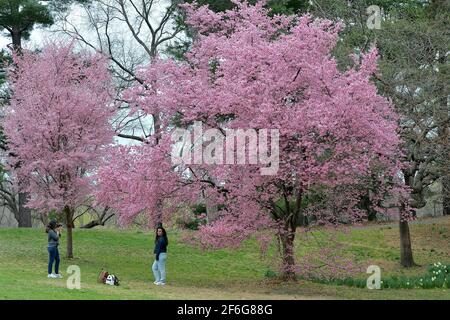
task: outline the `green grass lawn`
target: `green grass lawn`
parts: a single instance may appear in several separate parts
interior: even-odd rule
[[[60,250],[62,259],[60,268],[65,277],[61,279],[48,279],[46,269],[47,260],[46,235],[42,229],[18,229],[6,228],[0,230],[0,299],[450,299],[450,290],[436,289],[394,289],[372,290],[303,281],[296,283],[282,283],[265,277],[271,257],[261,260],[256,241],[250,240],[244,243],[240,249],[205,252],[181,243],[178,239],[187,231],[169,230],[169,240],[167,268],[167,285],[163,287],[153,285],[151,269],[154,233],[134,230],[116,230],[101,228],[91,230],[75,229],[74,234],[74,259],[66,260],[64,237]],[[397,275],[419,275],[425,272],[427,265],[438,261],[450,263],[450,216],[412,224],[411,229],[415,259],[421,266],[405,270],[399,266],[398,229],[395,224],[371,225],[361,228],[355,227],[349,233],[339,236],[338,241],[346,246],[348,252],[354,254],[357,260],[381,266],[382,276]],[[304,253],[326,244],[326,232],[318,230],[313,237],[305,237],[299,234],[296,244],[296,259],[300,259]],[[70,290],[66,288],[66,270],[69,265],[78,265],[81,269],[81,290]],[[121,286],[114,287],[96,283],[96,279],[102,266],[121,279]]]

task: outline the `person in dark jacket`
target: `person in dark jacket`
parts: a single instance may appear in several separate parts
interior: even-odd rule
[[[156,230],[155,245],[154,251],[155,259],[152,266],[152,270],[155,278],[154,284],[159,285],[165,285],[166,281],[166,265],[168,240],[167,236],[166,231],[162,226],[158,226]]]
[[[60,260],[58,248],[60,236],[61,236],[61,224],[59,224],[53,220],[49,222],[46,228],[46,233],[48,233],[48,245],[47,247],[49,255],[48,270],[48,278],[62,278],[62,276],[59,272],[59,266]],[[55,263],[55,273],[52,273],[53,265]]]

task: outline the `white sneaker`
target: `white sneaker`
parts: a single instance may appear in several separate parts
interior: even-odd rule
[[[52,273],[53,274],[48,274],[48,278],[56,278],[57,276],[56,275]]]
[[[165,284],[165,282],[158,282],[157,285],[161,285],[164,286]]]
[[[63,278],[62,274],[55,274],[55,278]]]
[[[157,281],[152,282],[156,285],[160,285],[158,284],[161,282]]]

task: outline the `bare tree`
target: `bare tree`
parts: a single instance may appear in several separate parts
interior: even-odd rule
[[[121,92],[135,83],[143,84],[136,71],[137,67],[150,62],[159,54],[163,54],[164,47],[173,41],[182,39],[184,29],[182,25],[174,23],[178,13],[177,6],[182,0],[100,0],[91,2],[74,5],[71,11],[62,12],[57,19],[55,32],[69,36],[88,48],[107,55],[112,62],[111,67],[116,79],[117,99],[123,103],[118,111],[117,118],[114,122],[118,137],[139,142],[144,142],[146,138],[157,131],[159,114],[148,117],[139,114],[129,117],[127,101],[122,100]],[[80,16],[85,18],[85,31],[77,24],[73,22],[73,11],[78,11]]]
[[[7,208],[14,216],[19,223],[20,219],[18,198],[18,194],[15,190],[11,181],[7,176],[6,172],[2,171],[0,185],[0,193],[1,205]]]

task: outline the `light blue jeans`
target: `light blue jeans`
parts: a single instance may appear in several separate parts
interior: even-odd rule
[[[165,283],[166,281],[166,268],[165,266],[167,258],[167,253],[160,253],[159,255],[159,259],[157,262],[156,260],[153,262],[152,269],[155,279],[156,282],[160,282]]]

